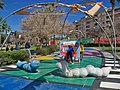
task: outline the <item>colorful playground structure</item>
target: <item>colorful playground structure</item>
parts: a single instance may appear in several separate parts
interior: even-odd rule
[[[64,40],[60,41],[60,55],[65,56],[66,56],[67,50],[68,50],[68,46],[71,45],[73,47],[74,51],[72,54],[73,54],[73,59],[78,62],[80,62],[80,40],[76,40],[72,41],[68,40]]]

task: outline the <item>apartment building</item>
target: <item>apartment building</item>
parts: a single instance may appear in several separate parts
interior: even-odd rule
[[[82,37],[87,38],[92,38],[101,36],[99,37],[105,37],[105,35],[103,31],[101,29],[96,22],[95,22],[90,18],[86,16],[85,16],[79,20],[74,22],[74,23],[76,26],[76,30],[80,30],[82,33]],[[95,16],[94,14],[94,19],[99,22],[102,27],[103,29],[104,27],[104,29],[109,36],[110,37],[114,36],[113,35],[113,33],[111,25],[109,16],[108,16],[104,10],[97,12]],[[114,24],[116,32],[116,36],[119,37],[120,35],[120,7],[116,8],[115,7],[115,12],[114,16],[115,16],[114,20]],[[110,8],[107,10],[111,17],[112,17],[112,13]]]

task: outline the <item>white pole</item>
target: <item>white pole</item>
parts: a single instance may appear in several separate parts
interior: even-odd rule
[[[113,51],[114,59],[114,70],[116,68],[115,64],[116,58],[116,33],[114,25],[114,21],[113,23],[114,19],[112,22],[112,20],[109,13],[108,13],[107,9],[108,8],[103,5],[101,5],[104,9],[110,20],[112,28],[114,35],[114,53]]]
[[[10,32],[4,41],[2,45],[0,50],[2,50],[2,49],[9,37],[12,31],[10,31]]]

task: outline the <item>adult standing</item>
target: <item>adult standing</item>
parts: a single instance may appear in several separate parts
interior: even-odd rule
[[[28,41],[25,43],[25,47],[29,54],[30,58],[32,57],[30,49],[31,46],[30,41]]]
[[[20,50],[19,45],[17,42],[15,45],[15,49],[18,50]]]

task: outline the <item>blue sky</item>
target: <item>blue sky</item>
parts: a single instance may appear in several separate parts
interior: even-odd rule
[[[4,18],[8,15],[16,10],[17,10],[26,6],[29,5],[37,3],[52,2],[56,0],[3,0],[5,4],[4,9],[5,10],[1,10],[0,8],[0,16],[2,16]],[[28,17],[25,15],[14,15],[12,16],[7,19],[7,23],[12,27],[10,28],[14,31],[17,30],[21,30],[20,23],[21,19],[26,18],[24,17]],[[70,13],[67,19],[68,22],[72,22],[76,20],[78,20],[85,15],[79,12],[75,12],[77,13]],[[78,3],[82,1],[83,0],[60,0],[60,3],[64,3],[69,4]],[[98,1],[103,1],[105,6],[110,7],[111,7],[111,3],[110,5],[109,0],[95,0]],[[119,5],[120,7],[120,4],[116,3],[117,8]]]

